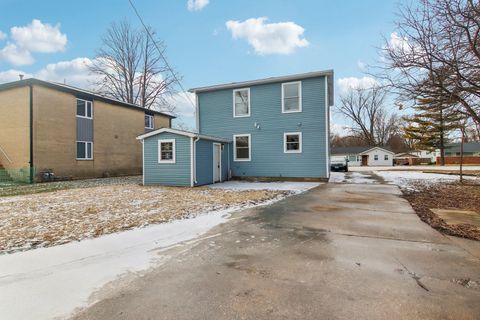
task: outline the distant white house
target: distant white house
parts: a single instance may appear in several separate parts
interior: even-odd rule
[[[331,162],[341,161],[348,158],[348,164],[350,167],[365,166],[393,166],[393,162],[394,154],[391,150],[381,147],[363,146],[365,147],[339,147],[331,149]]]

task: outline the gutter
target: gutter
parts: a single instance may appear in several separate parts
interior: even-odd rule
[[[34,179],[33,175],[34,173],[34,167],[33,146],[33,86],[31,82],[29,82],[29,129],[30,127],[29,133],[29,137],[30,141],[29,150],[30,155],[29,164],[29,184],[33,183]]]

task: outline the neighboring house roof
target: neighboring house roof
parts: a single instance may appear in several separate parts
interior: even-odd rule
[[[192,132],[188,131],[169,128],[161,128],[156,130],[137,136],[136,140],[142,140],[149,137],[162,133],[169,133],[176,134],[189,137],[196,138],[196,137],[207,140],[223,142],[228,143],[232,141],[230,140],[219,137],[205,135]]]
[[[463,152],[480,152],[480,142],[474,142],[470,143],[464,143],[463,150]],[[446,147],[445,151],[448,152],[461,152],[461,144],[459,143],[454,143],[450,144],[447,144]]]
[[[96,100],[125,107],[137,109],[148,112],[149,113],[162,115],[171,118],[176,118],[175,116],[162,112],[154,110],[144,108],[138,105],[125,102],[115,99],[106,97],[94,92],[64,84],[42,80],[34,78],[25,79],[16,81],[2,84],[0,84],[0,91],[9,89],[33,84],[34,85],[39,85],[61,91],[78,95],[82,95],[86,98],[95,98]]]
[[[362,146],[354,146],[352,147],[336,147],[331,149],[331,154],[334,155],[355,154],[364,154],[376,148],[381,149],[389,153],[394,154],[388,147]]]
[[[418,158],[419,156],[408,152],[404,152],[402,153],[398,153],[393,156],[396,158],[407,158],[405,157],[414,158]]]
[[[333,78],[334,74],[333,70],[322,70],[324,71],[319,71],[304,73],[282,76],[253,80],[239,82],[235,82],[215,85],[193,88],[192,88],[187,91],[194,93],[198,93],[219,90],[225,89],[229,89],[252,86],[256,85],[272,83],[293,81],[317,77],[326,76],[328,80],[327,79],[328,90],[329,106],[333,106]]]

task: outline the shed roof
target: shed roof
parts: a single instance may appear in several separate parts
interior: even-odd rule
[[[129,103],[115,99],[107,97],[91,91],[60,83],[42,80],[34,78],[30,78],[7,83],[0,84],[0,91],[18,87],[26,86],[31,84],[35,85],[39,85],[61,91],[74,94],[78,94],[82,95],[87,98],[93,99],[120,106],[132,108],[141,110],[149,113],[162,115],[171,118],[176,118],[175,116],[162,112],[154,110],[144,108],[138,105]]]
[[[136,140],[142,140],[149,137],[157,135],[163,133],[170,133],[185,136],[195,138],[199,137],[197,138],[208,140],[222,142],[227,143],[231,142],[231,140],[219,137],[211,136],[200,134],[193,132],[188,131],[169,128],[161,128],[138,136],[137,136]]]

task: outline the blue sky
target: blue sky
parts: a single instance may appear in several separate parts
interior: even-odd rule
[[[339,84],[345,84],[365,76],[362,72],[362,63],[372,63],[377,57],[376,47],[382,46],[382,35],[389,37],[394,30],[393,24],[396,1],[366,0],[362,1],[348,0],[341,1],[311,0],[282,1],[278,0],[209,0],[190,0],[198,7],[188,9],[187,0],[134,0],[135,5],[147,24],[151,25],[165,42],[169,61],[183,77],[183,84],[185,88],[327,69],[334,69],[337,82],[336,91],[341,91]],[[83,85],[87,76],[84,69],[78,66],[79,58],[94,59],[96,49],[101,45],[101,36],[112,22],[127,18],[134,26],[141,26],[127,0],[39,1],[3,0],[0,15],[0,82],[16,80],[18,72],[55,81],[66,81],[73,85]],[[179,98],[179,112],[184,115],[180,121],[192,124],[187,102]],[[338,115],[334,115],[333,122],[339,124],[348,123]],[[49,34],[36,46],[34,37],[43,37],[42,32]],[[34,19],[39,20],[36,24],[31,23]],[[256,47],[251,44],[257,41]]]

